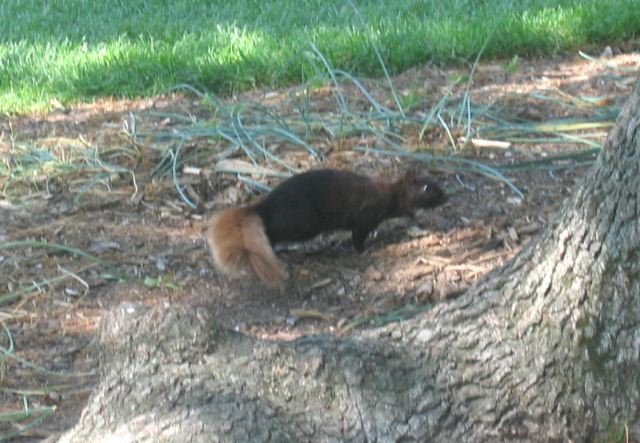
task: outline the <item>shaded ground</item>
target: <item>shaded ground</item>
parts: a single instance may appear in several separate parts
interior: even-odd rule
[[[26,168],[26,157],[14,158],[17,147],[39,156],[45,148],[59,159],[66,157],[88,158],[94,147],[100,149],[102,161],[117,163],[124,171],[91,170],[100,162],[85,160],[85,169],[42,169],[25,179],[0,178],[5,197],[0,202],[0,242],[25,241],[0,251],[0,298],[0,317],[6,329],[0,343],[18,356],[49,372],[9,358],[2,362],[0,412],[21,411],[25,397],[30,408],[58,405],[58,411],[25,435],[30,439],[52,438],[75,423],[97,377],[93,337],[102,315],[118,303],[203,305],[214,311],[225,326],[264,338],[289,340],[304,334],[323,332],[347,334],[354,328],[402,318],[455,295],[495,267],[500,266],[540,232],[583,173],[592,157],[569,158],[538,169],[527,168],[507,174],[526,196],[522,199],[502,183],[477,174],[420,168],[440,180],[452,197],[446,206],[418,213],[415,218],[386,221],[361,255],[351,249],[347,233],[329,234],[304,245],[291,245],[279,250],[293,277],[285,293],[264,290],[250,282],[229,280],[215,273],[202,238],[208,215],[217,209],[251,200],[250,189],[233,175],[212,172],[219,157],[206,137],[192,137],[186,146],[194,172],[182,176],[188,195],[200,204],[193,210],[179,196],[170,175],[150,179],[150,173],[161,161],[164,142],[157,133],[182,130],[190,122],[205,122],[213,117],[206,101],[180,95],[134,101],[107,101],[43,115],[6,119],[1,122],[0,153],[3,161],[15,169]],[[593,61],[579,59],[521,61],[513,74],[501,64],[480,65],[474,76],[471,99],[477,105],[490,105],[516,122],[547,122],[571,117],[584,118],[623,102],[640,68],[638,45],[632,42],[622,53]],[[317,130],[307,140],[327,156],[322,164],[303,150],[269,145],[279,156],[302,169],[323,165],[352,169],[367,174],[398,175],[410,164],[407,160],[351,150],[358,146],[378,146],[374,136],[352,133],[340,137]],[[511,148],[469,148],[453,153],[444,127],[429,127],[420,141],[420,124],[400,127],[407,149],[428,149],[441,155],[457,155],[490,165],[511,164],[584,148],[541,139],[513,144]],[[408,111],[423,118],[449,89],[457,97],[464,95],[465,83],[452,86],[452,79],[466,75],[468,70],[412,69],[393,80]],[[333,88],[318,85],[306,97],[300,87],[279,91],[255,91],[233,99],[238,103],[259,102],[271,112],[292,116],[304,101],[313,112],[330,116],[338,112]],[[370,104],[352,85],[342,90],[352,109],[366,109]],[[385,106],[393,105],[383,81],[368,81],[366,87]],[[608,127],[601,125],[574,132],[600,142]],[[464,128],[454,128],[453,137],[465,135]],[[257,175],[252,180],[275,183]],[[0,424],[3,433],[16,429]]]

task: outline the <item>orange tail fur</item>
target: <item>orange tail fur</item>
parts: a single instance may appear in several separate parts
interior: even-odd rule
[[[256,276],[264,283],[271,286],[282,285],[286,277],[286,272],[282,264],[275,255],[265,231],[262,219],[248,207],[227,209],[214,218],[206,235],[214,261],[222,271],[233,275],[251,274]]]

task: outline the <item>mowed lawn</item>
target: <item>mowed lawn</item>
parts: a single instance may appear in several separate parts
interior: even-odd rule
[[[640,0],[534,0],[524,1],[502,0],[373,0],[369,1],[319,0],[296,1],[282,0],[193,1],[179,2],[164,0],[1,0],[0,8],[0,112],[20,112],[51,107],[54,102],[70,103],[107,95],[131,97],[162,93],[182,82],[220,95],[256,86],[274,86],[305,81],[325,74],[325,68],[314,48],[335,67],[363,76],[381,75],[383,62],[391,74],[424,63],[471,63],[482,49],[482,57],[504,57],[549,54],[572,50],[590,44],[611,44],[640,35]]]

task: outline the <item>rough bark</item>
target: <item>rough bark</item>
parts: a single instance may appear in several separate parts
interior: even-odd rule
[[[192,313],[181,307],[146,311],[120,307],[104,320],[100,335],[102,379],[77,426],[64,436],[62,441],[257,441],[492,441],[501,440],[586,441],[603,439],[627,424],[637,433],[640,398],[640,192],[640,87],[638,83],[616,124],[596,165],[541,238],[462,297],[441,305],[422,317],[345,339],[328,336],[309,337],[290,343],[267,342],[216,328],[205,309]]]

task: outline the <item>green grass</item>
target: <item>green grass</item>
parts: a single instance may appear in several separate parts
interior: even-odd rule
[[[510,57],[514,55],[552,54],[593,43],[609,43],[640,35],[640,8],[637,0],[532,0],[528,1],[500,0],[485,1],[475,0],[382,0],[356,1],[359,16],[352,4],[343,0],[310,0],[303,2],[284,0],[193,1],[141,0],[1,0],[0,8],[0,111],[17,112],[49,107],[52,99],[67,103],[107,95],[131,97],[165,92],[175,84],[186,83],[221,94],[263,85],[273,86],[306,80],[323,70],[309,49],[312,42],[334,66],[359,75],[381,75],[381,68],[372,46],[374,41],[391,73],[430,61],[441,63],[471,61],[488,38],[483,57]]]

